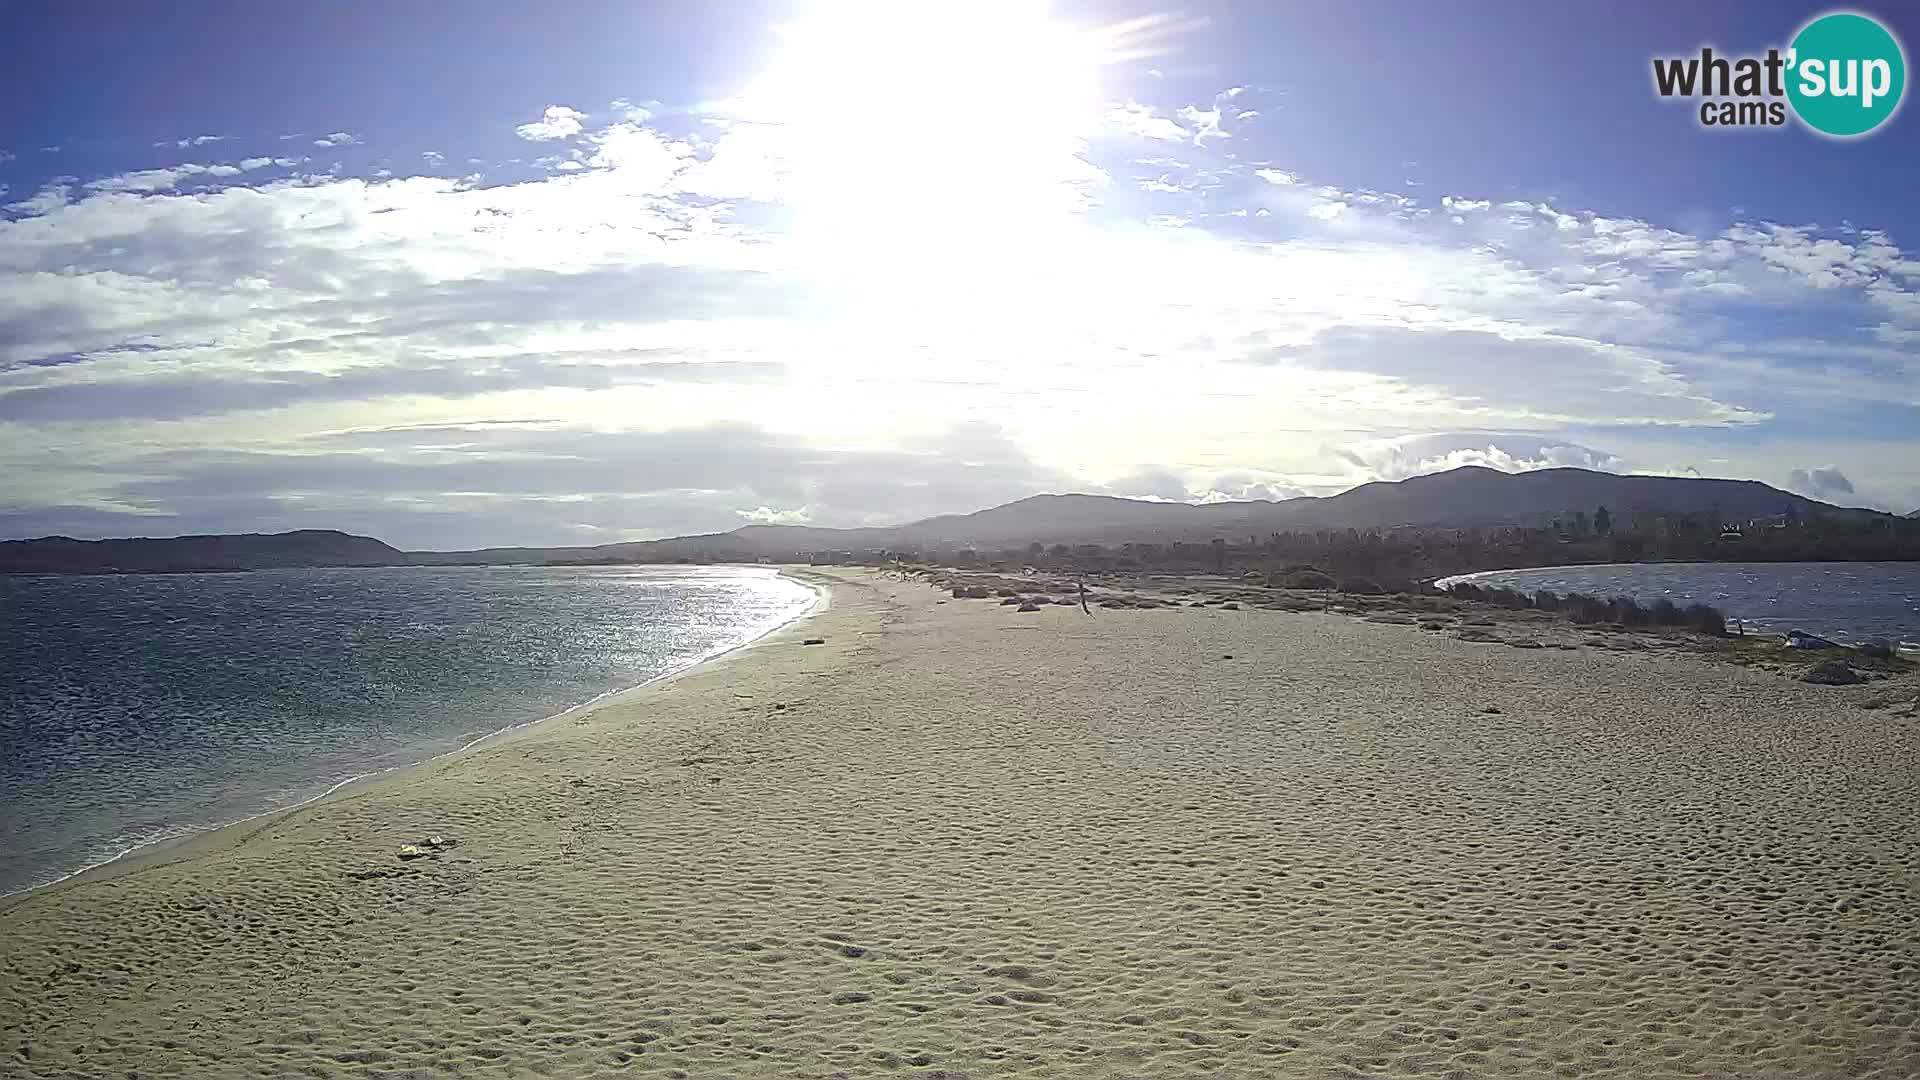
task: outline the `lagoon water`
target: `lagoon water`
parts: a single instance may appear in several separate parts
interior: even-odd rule
[[[0,577],[0,821],[0,895],[42,885],[140,846],[186,835],[314,797],[345,780],[447,753],[486,735],[661,676],[751,640],[809,610],[814,591],[767,568],[491,568],[447,567],[83,577]]]
[[[1795,628],[1845,641],[1895,640],[1910,648],[1920,647],[1920,563],[1826,563],[1679,563],[1623,564],[1494,571],[1443,579],[1442,585],[1462,580],[1530,591],[1578,592],[1601,597],[1625,595],[1647,602],[1664,597],[1677,603],[1702,602],[1721,608],[1729,617],[1741,619],[1748,631],[1782,633]]]

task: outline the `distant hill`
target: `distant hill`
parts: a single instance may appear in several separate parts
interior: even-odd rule
[[[947,515],[889,528],[832,529],[803,526],[746,526],[724,534],[570,549],[541,549],[547,561],[593,560],[598,558],[787,557],[814,551],[899,547],[1004,549],[1038,543],[1206,542],[1216,537],[1241,540],[1274,532],[1407,527],[1485,527],[1538,524],[1577,512],[1592,514],[1603,504],[1623,525],[1636,514],[1712,514],[1722,521],[1745,521],[1784,515],[1879,516],[1873,511],[1831,506],[1754,481],[1610,474],[1578,469],[1555,469],[1513,474],[1472,466],[1400,481],[1367,483],[1336,496],[1204,504],[1169,503],[1082,494],[1038,495],[965,515]],[[430,558],[452,560],[498,553],[439,553]]]
[[[407,564],[406,554],[376,539],[329,530],[304,530],[277,534],[210,535],[155,539],[117,539],[86,541],[57,537],[0,542],[0,573],[98,574],[105,573],[220,571],[297,567],[333,567]]]
[[[1300,508],[1281,515],[1299,528],[1362,528],[1401,525],[1466,526],[1535,523],[1555,515],[1607,506],[1616,517],[1635,513],[1678,515],[1712,513],[1723,521],[1746,521],[1787,513],[1850,516],[1873,515],[1872,511],[1836,507],[1754,481],[1683,477],[1624,475],[1569,468],[1551,469],[1511,474],[1480,467],[1465,467],[1391,483],[1370,483],[1324,500],[1295,500],[1276,505]]]
[[[749,525],[729,532],[587,547],[503,548],[445,552],[402,552],[376,540],[330,531],[145,540],[78,541],[61,537],[0,543],[0,573],[82,573],[327,566],[582,563],[601,561],[740,560],[792,558],[819,551],[897,548],[997,550],[1030,545],[1237,541],[1277,532],[1408,527],[1463,528],[1532,525],[1605,506],[1623,527],[1637,514],[1712,515],[1722,522],[1742,522],[1779,516],[1887,517],[1875,511],[1831,506],[1754,481],[1610,474],[1578,469],[1553,469],[1511,474],[1480,467],[1465,467],[1399,481],[1366,483],[1336,496],[1203,504],[1170,503],[1083,494],[1038,495],[968,514],[940,516],[893,527],[838,529],[803,526]]]

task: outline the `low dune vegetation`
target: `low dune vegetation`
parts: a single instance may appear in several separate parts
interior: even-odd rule
[[[1726,636],[1727,620],[1725,614],[1711,605],[1695,603],[1682,607],[1663,597],[1645,606],[1632,597],[1620,596],[1604,599],[1578,593],[1560,595],[1548,590],[1540,590],[1532,593],[1495,586],[1482,586],[1469,582],[1460,582],[1445,591],[1455,598],[1516,610],[1528,609],[1563,613],[1573,623],[1585,625],[1610,623],[1628,627],[1682,627],[1713,636]]]
[[[1397,580],[1382,581],[1305,564],[1286,564],[1235,574],[1082,572],[1066,573],[1029,568],[993,572],[899,562],[889,572],[923,581],[949,594],[948,600],[994,600],[1011,610],[1029,614],[1055,606],[1080,608],[1083,583],[1088,611],[1197,609],[1219,612],[1325,613],[1446,634],[1463,641],[1530,649],[1683,650],[1704,658],[1760,669],[1791,678],[1842,685],[1897,676],[1914,670],[1914,663],[1887,645],[1836,646],[1825,653],[1793,648],[1776,634],[1746,634],[1719,609],[1703,603],[1681,604],[1663,597],[1645,603],[1631,596],[1600,597],[1547,590],[1526,591],[1462,582],[1445,589]],[[1817,674],[1821,664],[1831,661],[1848,667],[1851,674],[1840,682]]]

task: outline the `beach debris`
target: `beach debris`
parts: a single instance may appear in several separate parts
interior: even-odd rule
[[[812,646],[825,644],[825,638],[807,638],[802,641],[802,646]]]
[[[1027,601],[1019,604],[1017,608],[1018,612],[1036,612],[1040,610],[1040,606],[1037,602],[1031,601]]]
[[[1484,714],[1497,715],[1502,714],[1502,710],[1498,707],[1494,706],[1487,706],[1480,711]]]
[[[1839,649],[1845,647],[1838,643],[1798,629],[1787,631],[1785,638],[1787,647],[1797,649]]]
[[[434,857],[443,852],[458,846],[459,840],[433,835],[417,843],[402,844],[399,848],[397,854],[402,861],[410,861],[423,858]]]
[[[1846,663],[1836,660],[1827,660],[1816,665],[1800,678],[1802,682],[1820,685],[1853,685],[1866,681],[1863,676],[1851,669]]]

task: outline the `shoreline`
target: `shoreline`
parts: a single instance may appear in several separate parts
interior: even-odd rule
[[[1920,717],[1908,703],[1920,674],[1872,686],[1819,687],[1680,651],[1565,641],[1523,649],[1330,612],[1208,605],[1094,609],[961,600],[895,573],[823,568],[831,609],[634,695],[220,834],[133,874],[91,877],[0,910],[0,1069],[27,1080],[138,1074],[156,1080],[308,1075],[747,1077],[927,1076],[1096,1080],[1117,1076],[1791,1076],[1822,1080],[1898,1080],[1920,1074],[1920,994],[1910,933],[1920,910],[1901,873],[1920,859]],[[436,835],[457,843],[408,861],[397,848]]]
[[[1911,565],[1901,561],[1870,562],[1847,560],[1832,560],[1812,562],[1750,562],[1669,560],[1626,563],[1586,563],[1493,569],[1449,575],[1433,579],[1430,584],[1442,592],[1455,583],[1475,583],[1489,577],[1524,574],[1554,574],[1607,568],[1692,567],[1900,566]],[[1861,641],[1890,640],[1899,653],[1920,654],[1920,639],[1906,640],[1900,634],[1860,636],[1848,629],[1816,628],[1808,632],[1834,639],[1857,638]],[[1772,628],[1795,620],[1773,617],[1759,618],[1727,611],[1728,623],[1739,623],[1745,631],[1775,636],[1785,632]],[[1658,598],[1606,589],[1607,594],[1633,595],[1636,600],[1646,603]],[[1725,601],[1686,597],[1682,599],[1721,606]],[[1516,584],[1507,587],[1526,592]],[[1593,593],[1603,599],[1608,597]]]
[[[746,650],[782,631],[795,627],[830,609],[831,586],[816,575],[811,579],[797,567],[779,566],[776,575],[806,586],[815,596],[806,609],[739,642],[721,648],[628,687],[608,691],[544,716],[508,725],[484,733],[455,748],[407,763],[361,773],[338,780],[322,791],[286,805],[256,812],[230,821],[131,846],[110,857],[78,868],[47,882],[0,894],[0,913],[27,899],[51,894],[64,887],[135,873],[150,863],[158,865],[177,853],[183,858],[192,857],[181,850],[203,841],[213,842],[225,832],[304,810],[338,796],[346,798],[358,792],[347,790],[384,782],[405,783],[406,773],[451,759],[493,742],[503,742],[529,729],[621,704],[625,698],[661,686],[706,665]]]

